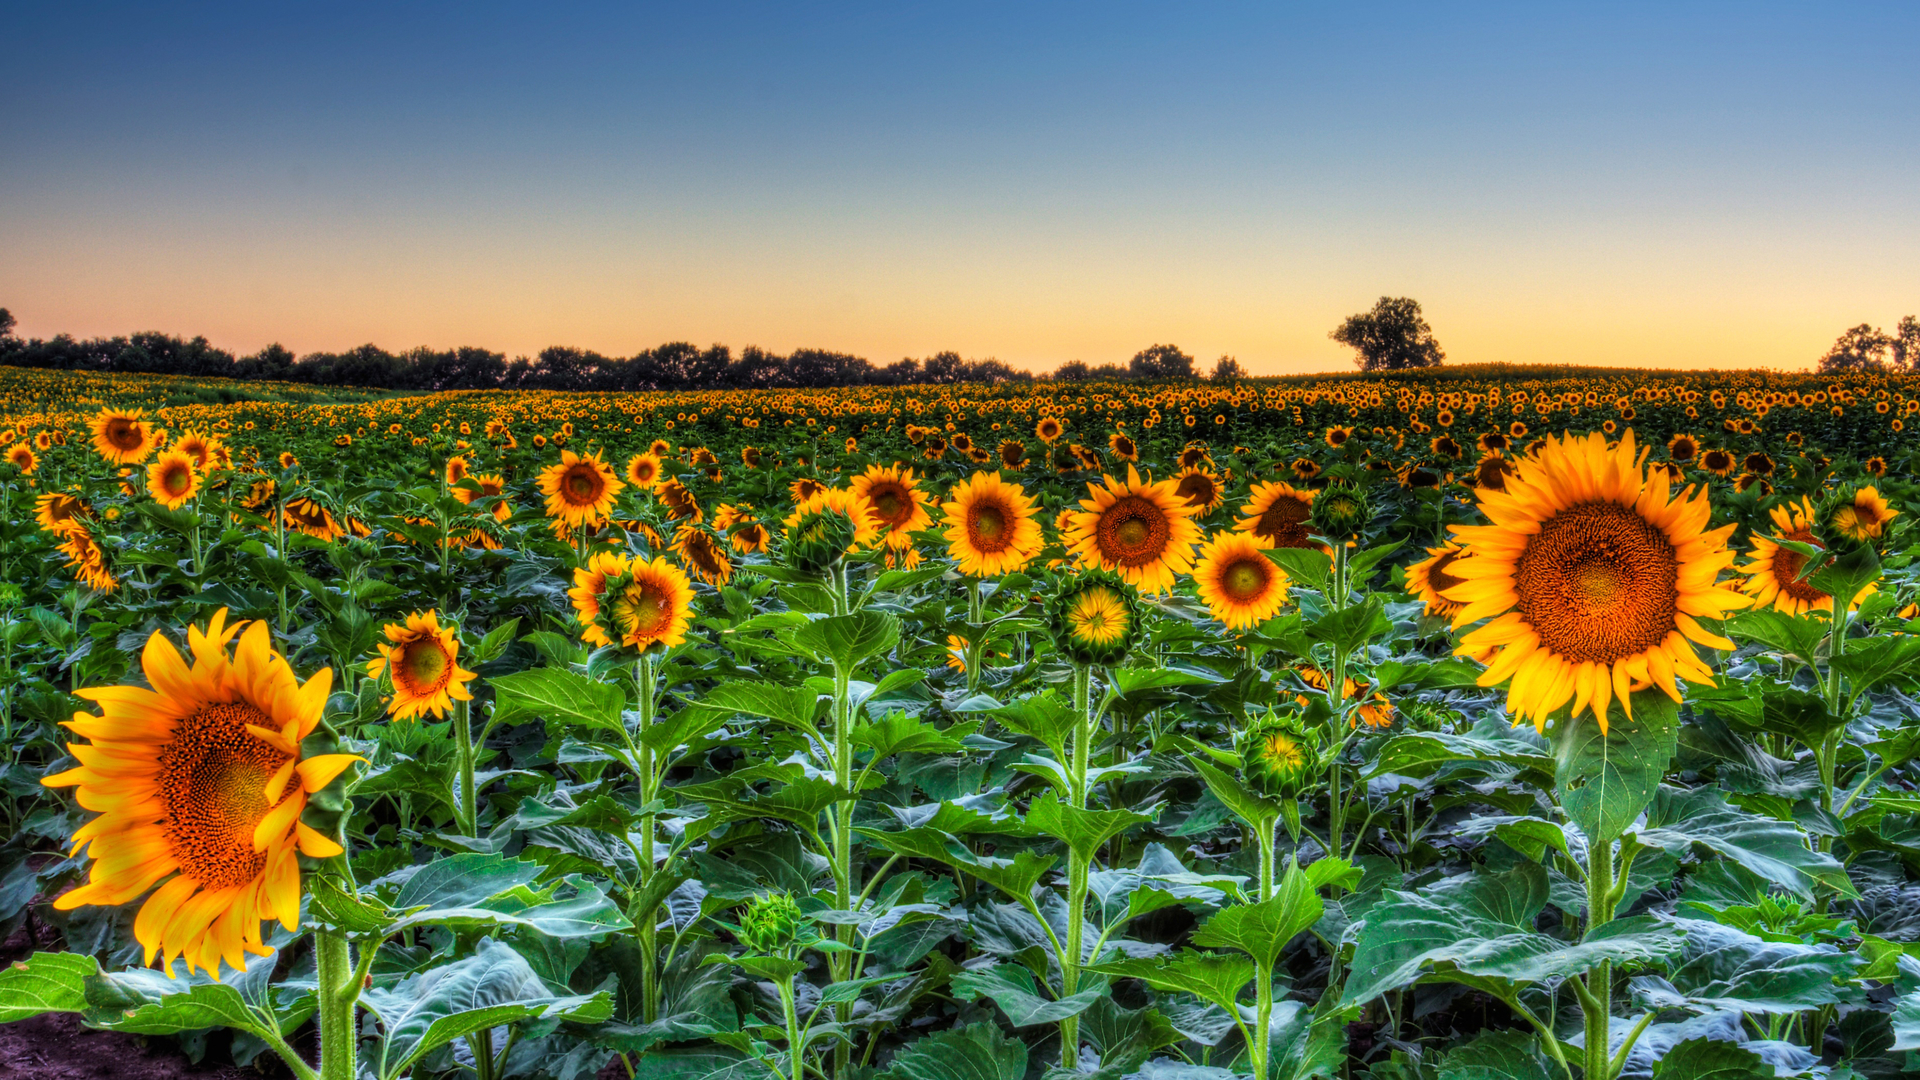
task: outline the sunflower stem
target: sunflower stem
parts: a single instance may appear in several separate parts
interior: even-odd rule
[[[318,996],[317,1009],[320,1044],[320,1080],[355,1080],[357,1070],[355,1059],[356,1046],[354,1016],[359,987],[353,983],[353,969],[350,946],[345,935],[336,931],[315,930]]]
[[[458,761],[458,811],[457,822],[464,836],[477,838],[477,819],[475,769],[475,753],[470,720],[470,701],[454,700],[452,724],[455,736]]]
[[[1095,730],[1091,697],[1092,673],[1090,665],[1076,664],[1074,668],[1073,701],[1077,723],[1069,768],[1069,801],[1077,810],[1086,808],[1090,795],[1088,779],[1090,752]],[[1070,844],[1068,854],[1068,918],[1067,939],[1060,960],[1062,975],[1062,998],[1069,997],[1078,991],[1078,977],[1082,960],[1082,939],[1086,898],[1089,885],[1090,856],[1076,853]],[[1078,1016],[1061,1020],[1063,1068],[1073,1069],[1078,1067]]]
[[[659,784],[653,750],[645,743],[645,736],[655,720],[656,700],[655,660],[651,652],[643,652],[634,664],[639,717],[637,734],[642,806],[654,800]],[[652,1023],[657,1018],[659,993],[656,943],[657,919],[654,909],[637,913],[642,947],[643,1022]],[[640,871],[641,893],[646,892],[655,870],[655,817],[649,812],[641,818]]]
[[[1580,995],[1585,1021],[1585,1080],[1612,1080],[1613,1068],[1610,1052],[1611,964],[1604,961],[1585,976],[1585,993]],[[1585,936],[1590,938],[1597,930],[1611,920],[1616,885],[1612,843],[1590,837],[1587,869],[1588,917]]]

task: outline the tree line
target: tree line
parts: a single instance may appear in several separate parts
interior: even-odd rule
[[[1906,371],[1920,370],[1920,321],[1910,314],[1902,318],[1891,335],[1866,323],[1845,330],[1819,361],[1818,370],[1824,372],[1862,370],[1881,371],[1889,370]]]
[[[15,317],[0,307],[0,364],[33,368],[216,377],[411,391],[470,389],[542,389],[575,391],[670,390],[721,388],[804,388],[969,383],[1197,380],[1204,377],[1194,358],[1173,344],[1156,344],[1137,352],[1126,364],[1070,361],[1046,376],[1016,369],[997,359],[966,359],[950,351],[883,364],[833,350],[802,348],[783,356],[751,345],[736,354],[727,346],[672,342],[625,357],[610,357],[591,350],[558,346],[518,359],[477,346],[440,350],[423,347],[396,353],[369,343],[343,352],[316,352],[298,356],[277,343],[242,357],[214,346],[202,335],[189,339],[156,332],[81,340],[64,334],[48,339],[24,339],[14,335]],[[1356,364],[1366,371],[1435,366],[1445,358],[1414,300],[1383,297],[1372,311],[1351,316],[1329,336],[1356,349]],[[1219,383],[1250,377],[1235,357],[1222,355],[1204,376]]]

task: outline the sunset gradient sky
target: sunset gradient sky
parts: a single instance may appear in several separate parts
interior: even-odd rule
[[[1206,361],[1229,352],[1257,374],[1348,368],[1328,329],[1385,293],[1419,298],[1452,361],[1807,367],[1846,326],[1920,313],[1920,4],[931,4],[815,5],[35,4],[9,2],[0,108],[0,299],[28,334],[202,333],[229,350],[480,345],[518,355],[561,343],[622,355],[666,341],[844,349],[880,362],[947,349],[1043,370],[1068,360],[1121,361],[1148,344],[1173,341]]]

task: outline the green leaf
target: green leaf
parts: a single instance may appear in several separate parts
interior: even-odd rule
[[[1652,1072],[1652,1080],[1772,1080],[1776,1075],[1775,1068],[1756,1053],[1737,1044],[1717,1039],[1697,1038],[1680,1043],[1667,1052],[1655,1065]]]
[[[7,1023],[49,1012],[79,1012],[87,1009],[86,981],[99,973],[98,964],[92,956],[67,953],[37,953],[24,960],[16,960],[0,971],[0,1023]]]
[[[638,1055],[634,1062],[633,1080],[776,1080],[777,1074],[762,1062],[729,1048],[717,1047],[654,1049]]]
[[[381,931],[394,919],[394,913],[383,904],[346,893],[331,876],[317,875],[309,879],[308,916],[318,925],[336,928],[349,934],[366,934]]]
[[[1338,653],[1350,653],[1371,639],[1392,633],[1392,623],[1385,614],[1383,601],[1378,595],[1369,595],[1364,603],[1326,614],[1306,627],[1306,634],[1314,640],[1331,644]]]
[[[1776,652],[1794,657],[1801,662],[1810,664],[1819,656],[1824,654],[1823,644],[1831,625],[1826,619],[1792,615],[1770,608],[1744,611],[1729,619],[1725,625],[1727,632],[1735,638],[1756,641]]]
[[[88,1008],[84,1017],[89,1026],[138,1034],[161,1035],[219,1027],[262,1033],[261,1018],[248,1007],[248,1003],[232,983],[217,983],[203,975],[172,979],[157,969],[132,969],[122,972],[91,976],[85,985]]]
[[[1893,1044],[1888,1048],[1893,1051],[1920,1051],[1920,990],[1901,995],[1896,1001],[1892,1016]]]
[[[975,728],[976,724],[958,724],[944,731],[918,718],[897,712],[854,731],[853,744],[873,751],[875,759],[903,753],[960,753],[964,748],[961,739]]]
[[[1255,979],[1255,965],[1250,956],[1183,950],[1168,956],[1149,958],[1123,958],[1091,966],[1087,969],[1114,978],[1137,978],[1158,991],[1191,994],[1217,1006],[1231,1015],[1235,1014],[1237,995]]]
[[[625,728],[621,713],[627,700],[624,691],[617,685],[595,681],[587,676],[567,669],[546,667],[505,674],[489,680],[497,698],[493,718],[496,723],[513,723],[527,717],[544,718],[548,724],[623,732]]]
[[[1009,705],[992,708],[986,711],[1009,729],[1037,740],[1051,749],[1058,758],[1066,757],[1066,740],[1077,724],[1077,716],[1071,704],[1056,691],[1049,690]]]
[[[424,865],[401,885],[392,906],[403,911],[418,907],[450,908],[471,906],[537,880],[543,869],[536,863],[508,859],[501,855],[465,853],[435,860]]]
[[[1280,804],[1256,791],[1237,776],[1193,755],[1188,755],[1189,762],[1200,775],[1214,797],[1231,811],[1244,823],[1256,830],[1273,828],[1282,810]]]
[[[1633,980],[1636,1001],[1657,1009],[1690,1008],[1700,1012],[1722,1009],[1756,1013],[1788,1014],[1840,1002],[1839,985],[1851,977],[1860,961],[1830,945],[1807,945],[1791,942],[1768,942],[1730,926],[1704,920],[1669,920],[1685,937],[1665,977],[1646,977]]]
[[[1421,779],[1445,766],[1458,763],[1482,763],[1535,773],[1544,786],[1555,770],[1554,759],[1531,729],[1514,729],[1491,716],[1482,718],[1468,733],[1414,732],[1395,736],[1385,742],[1366,774],[1368,778],[1390,773]]]
[[[977,1023],[963,1028],[940,1032],[920,1039],[896,1053],[889,1069],[874,1080],[1025,1080],[1028,1052],[1024,1044],[1003,1034],[993,1024]]]
[[[1006,1014],[1012,1026],[1023,1027],[1053,1023],[1078,1015],[1106,996],[1105,988],[1089,989],[1061,999],[1049,1000],[1040,996],[1032,973],[1022,966],[996,963],[987,967],[965,971],[953,977],[951,985],[955,994],[969,999],[990,998]]]
[[[787,687],[765,682],[739,680],[721,683],[692,704],[699,708],[764,717],[803,730],[811,730],[820,701],[819,695],[803,687]]]
[[[1698,847],[1738,863],[1763,879],[1781,886],[1802,897],[1810,897],[1817,882],[1847,897],[1858,897],[1842,865],[1830,855],[1809,849],[1802,832],[1792,824],[1749,812],[1728,804],[1723,794],[1715,788],[1679,789],[1664,785],[1657,790],[1647,812],[1647,825],[1635,835],[1640,844],[1657,847],[1679,858]]]
[[[1274,895],[1262,902],[1232,906],[1215,914],[1196,930],[1191,938],[1196,945],[1213,948],[1234,948],[1251,955],[1262,970],[1270,970],[1289,941],[1319,921],[1324,911],[1324,903],[1315,888],[1314,879],[1333,880],[1352,868],[1343,859],[1324,859],[1312,865],[1320,870],[1313,875],[1293,864],[1275,885]]]
[[[1317,548],[1272,548],[1265,551],[1266,555],[1283,569],[1292,583],[1297,587],[1325,592],[1333,562],[1328,555]]]
[[[1920,636],[1898,635],[1851,640],[1843,654],[1831,662],[1848,677],[1850,692],[1857,695],[1899,676],[1912,676],[1920,659]]]
[[[520,622],[517,616],[497,626],[486,634],[474,649],[472,662],[475,667],[488,663],[498,658],[512,642]]]
[[[1052,791],[1030,803],[1025,819],[1029,826],[1065,842],[1072,853],[1089,860],[1106,841],[1136,825],[1154,820],[1154,813],[1138,813],[1127,810],[1100,810],[1080,808],[1060,802]]]
[[[1012,860],[974,855],[950,836],[932,828],[922,827],[896,831],[856,828],[856,832],[892,852],[907,857],[931,859],[968,873],[1023,903],[1030,903],[1034,887],[1057,860],[1051,855],[1044,856],[1020,850]]]
[[[1517,1031],[1493,1031],[1482,1035],[1446,1053],[1439,1064],[1436,1080],[1552,1080],[1547,1060],[1541,1051],[1537,1037]]]
[[[473,955],[410,978],[392,989],[370,988],[362,1002],[379,1017],[386,1034],[384,1077],[398,1077],[431,1050],[474,1032],[529,1019],[597,1022],[611,1017],[611,996],[605,992],[588,995],[554,995],[525,960],[509,946],[483,938]]]
[[[893,616],[883,612],[863,610],[851,614],[814,620],[794,630],[789,639],[792,644],[822,663],[832,663],[849,674],[866,660],[891,650],[899,637],[899,621]]]
[[[1557,755],[1556,786],[1562,808],[1593,842],[1610,842],[1623,834],[1652,800],[1677,748],[1679,705],[1658,689],[1632,694],[1633,717],[1629,720],[1616,702],[1610,710],[1610,731],[1603,735],[1593,720],[1564,720]]]

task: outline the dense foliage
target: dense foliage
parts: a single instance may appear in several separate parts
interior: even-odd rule
[[[1920,1048],[1920,635],[1912,634],[1915,376],[1458,370],[1427,377],[1212,384],[961,385],[605,394],[450,392],[342,401],[216,381],[0,368],[0,918],[31,950],[0,972],[0,1022],[51,1011],[312,1077],[497,1077],[1306,1078],[1897,1076]]]

